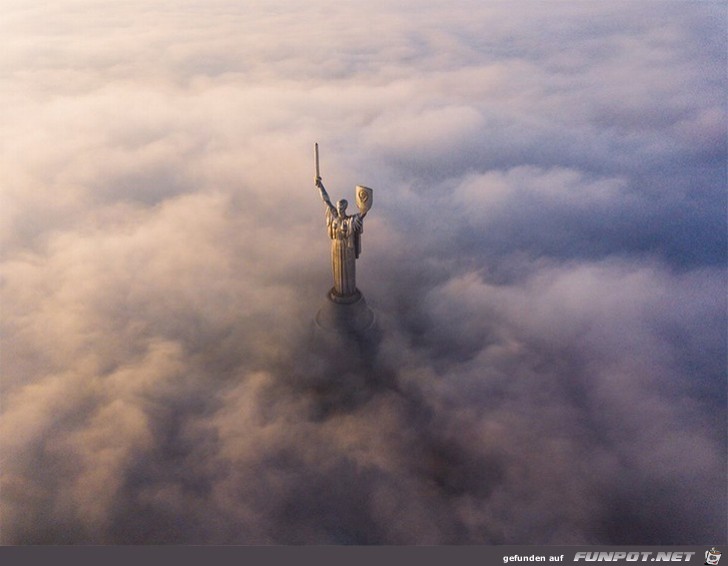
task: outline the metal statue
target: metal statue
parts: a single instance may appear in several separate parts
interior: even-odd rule
[[[373,190],[367,187],[361,186],[356,186],[356,203],[360,212],[351,216],[346,214],[348,203],[345,199],[340,199],[334,207],[320,177],[318,144],[315,144],[315,185],[319,189],[322,199],[326,206],[325,216],[328,233],[331,243],[331,256],[334,285],[329,296],[334,300],[352,298],[358,295],[358,291],[356,287],[356,260],[361,252],[361,235],[363,231],[363,221],[373,202]]]

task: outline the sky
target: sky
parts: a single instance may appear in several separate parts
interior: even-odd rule
[[[4,0],[0,57],[1,182],[0,541],[4,544],[714,544],[727,538],[726,449],[727,7],[722,2],[417,1],[142,1],[60,0],[49,4]],[[317,340],[311,322],[332,283],[323,205],[314,184],[313,142],[321,147],[321,174],[332,199],[352,199],[357,183],[374,188],[374,205],[366,218],[356,282],[377,315],[377,342],[366,352],[344,350]]]

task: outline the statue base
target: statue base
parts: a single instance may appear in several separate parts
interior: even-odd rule
[[[393,387],[394,380],[391,372],[381,368],[378,353],[382,337],[374,312],[367,304],[361,292],[357,290],[353,295],[343,297],[335,294],[332,289],[327,295],[311,324],[312,332],[306,355],[316,362],[303,363],[300,381],[315,391],[322,417],[334,411],[355,407],[367,402],[377,390]]]
[[[361,292],[357,289],[353,295],[345,296],[337,295],[332,288],[327,295],[326,299],[315,317],[315,324],[318,331],[359,335],[363,335],[374,329],[376,321],[375,313],[367,304]]]

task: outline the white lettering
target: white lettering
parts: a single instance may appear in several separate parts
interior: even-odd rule
[[[695,551],[687,552],[658,552],[655,557],[653,552],[626,552],[619,551],[615,552],[577,552],[574,556],[574,561],[619,561],[623,560],[630,561],[682,561],[689,562],[696,553]],[[555,558],[551,557],[552,561]]]

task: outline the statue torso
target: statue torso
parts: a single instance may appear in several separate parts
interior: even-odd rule
[[[337,214],[333,213],[330,209],[326,209],[326,221],[330,239],[345,240],[351,238],[356,232],[361,231],[361,222],[359,218],[359,214],[341,217]]]

